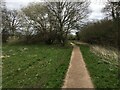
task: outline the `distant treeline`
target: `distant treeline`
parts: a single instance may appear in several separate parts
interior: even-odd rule
[[[97,44],[102,45],[115,47],[120,49],[120,42],[119,44],[120,40],[119,37],[120,37],[119,33],[120,35],[120,1],[116,2],[113,2],[108,0],[108,1],[102,11],[104,12],[107,19],[102,20],[94,23],[89,23],[83,27],[81,31],[79,33],[80,40],[84,41],[85,42],[93,44]]]
[[[5,4],[3,2],[2,13],[2,42],[5,43],[9,41],[9,37],[13,42],[13,37],[16,38],[14,37],[21,39],[18,41],[23,41],[23,43],[28,43],[26,44],[32,43],[32,44],[36,42],[36,43],[43,42],[47,44],[51,44],[58,43],[62,45],[63,46],[67,43],[68,39],[68,36],[71,31],[72,30],[79,29],[80,25],[82,25],[78,22],[81,22],[82,19],[86,18],[89,12],[88,5],[89,7],[89,3],[87,0],[81,3],[82,2],[66,2],[68,1],[62,2],[51,2],[48,0],[44,1],[46,2],[35,3],[31,3],[27,6],[22,8],[21,10],[11,10],[7,9]]]
[[[120,36],[119,35],[120,26],[118,25],[119,23],[112,20],[101,20],[103,21],[99,21],[94,23],[89,23],[87,26],[83,27],[83,28],[79,33],[80,40],[91,44],[96,44],[108,46],[112,46],[118,48],[120,40],[119,39]]]

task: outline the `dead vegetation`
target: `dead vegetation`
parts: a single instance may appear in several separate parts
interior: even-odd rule
[[[108,63],[113,64],[118,66],[118,57],[120,54],[120,53],[117,49],[106,47],[99,46],[95,45],[91,45],[90,48],[91,52],[92,52],[98,56],[99,56],[103,59],[102,60]]]

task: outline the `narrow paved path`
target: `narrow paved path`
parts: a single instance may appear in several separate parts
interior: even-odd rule
[[[82,55],[80,51],[78,46],[77,46],[72,43],[73,47],[73,48],[70,64],[65,78],[63,87],[61,88],[94,88],[93,83],[92,85],[91,79],[87,70],[86,67],[85,63],[82,57]]]

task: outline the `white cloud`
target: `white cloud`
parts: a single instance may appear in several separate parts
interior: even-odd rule
[[[7,2],[19,2],[17,3],[22,2],[20,3],[29,2],[38,2],[42,0],[4,0]]]
[[[19,9],[23,7],[28,5],[28,3],[33,2],[41,2],[43,0],[5,0],[6,4],[9,10],[10,9]]]
[[[100,13],[95,13],[95,12],[91,14],[90,14],[88,19],[91,20],[98,19],[99,20],[104,18],[105,17],[104,14]]]
[[[104,14],[100,11],[105,7],[106,0],[91,0],[91,4],[90,4],[89,8],[92,12],[89,16],[89,18],[87,19],[91,20],[98,19],[99,20],[104,18]]]
[[[103,8],[106,1],[107,0],[89,0],[91,1],[91,5],[90,3],[89,9],[93,12],[89,15],[89,19],[88,17],[89,20],[94,19],[102,19],[104,16],[105,15],[101,13],[102,8]],[[7,0],[5,1],[6,3],[8,8],[11,9],[19,9],[23,7],[28,5],[28,3],[33,2],[39,2],[44,0]]]
[[[20,9],[22,7],[27,5],[28,3],[23,2],[25,3],[21,2],[7,2],[6,5],[8,9]]]

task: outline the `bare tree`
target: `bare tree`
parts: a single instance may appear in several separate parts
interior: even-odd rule
[[[7,42],[7,40],[9,36],[9,30],[10,20],[8,14],[8,10],[7,10],[5,2],[1,2],[1,10],[2,20],[2,24],[1,22],[2,26],[1,24],[2,28],[1,27],[2,31],[2,42]]]
[[[8,10],[7,8],[3,8],[5,9],[2,9],[2,23],[3,33],[4,31],[9,32],[9,35],[15,36],[15,34],[17,30],[19,24],[20,24],[18,15],[18,11],[16,10]]]
[[[88,7],[89,3],[87,1],[83,2],[71,2],[63,1],[55,2],[45,1],[47,2],[31,4],[27,7],[22,9],[26,16],[28,17],[36,23],[36,27],[41,34],[42,32],[43,37],[45,37],[45,41],[47,41],[49,43],[53,43],[54,41],[55,40],[59,41],[62,45],[64,45],[67,38],[68,33],[71,32],[72,29],[78,29],[80,25],[81,20],[87,16],[88,12]]]
[[[46,2],[46,4],[50,14],[54,17],[54,20],[52,21],[56,22],[55,27],[57,27],[56,30],[57,28],[58,38],[62,45],[63,44],[64,46],[65,42],[65,41],[69,32],[73,29],[78,29],[78,28],[80,25],[81,20],[87,16],[88,11],[88,7],[89,3],[87,1],[85,2],[67,2],[67,0],[66,1],[52,2]]]
[[[110,1],[112,0],[107,0],[109,1],[106,3],[105,9],[104,7],[103,12],[105,12],[108,17],[111,16],[112,16],[112,17],[114,20],[118,18],[120,18],[120,1],[114,2]]]
[[[10,23],[9,28],[11,32],[10,32],[12,36],[15,36],[15,34],[17,30],[19,24],[20,24],[18,15],[18,11],[16,10],[9,10],[8,12],[8,16],[10,20]]]
[[[46,34],[49,34],[47,33],[49,29],[49,27],[48,14],[46,9],[47,9],[45,5],[43,4],[45,3],[35,3],[31,4],[27,7],[22,9],[22,10],[29,19],[30,20],[34,21],[36,23],[35,27],[34,25],[36,32],[37,30],[37,34],[41,35],[43,39],[48,37],[46,37]]]
[[[37,33],[35,29],[35,22],[32,20],[28,18],[30,17],[27,17],[21,10],[18,15],[18,19],[19,23],[16,29],[17,29],[17,32],[21,33],[21,36],[24,36],[24,40],[27,44],[28,43],[32,41],[31,39],[33,38],[33,34],[34,35]]]
[[[106,17],[110,17],[111,16],[113,20],[113,22],[114,29],[113,29],[115,33],[116,31],[116,42],[118,46],[119,49],[120,47],[119,48],[120,44],[119,41],[120,43],[119,33],[120,35],[120,26],[119,28],[120,24],[120,1],[113,2],[112,0],[108,0],[108,1],[103,11],[106,13],[107,13],[108,16]]]

